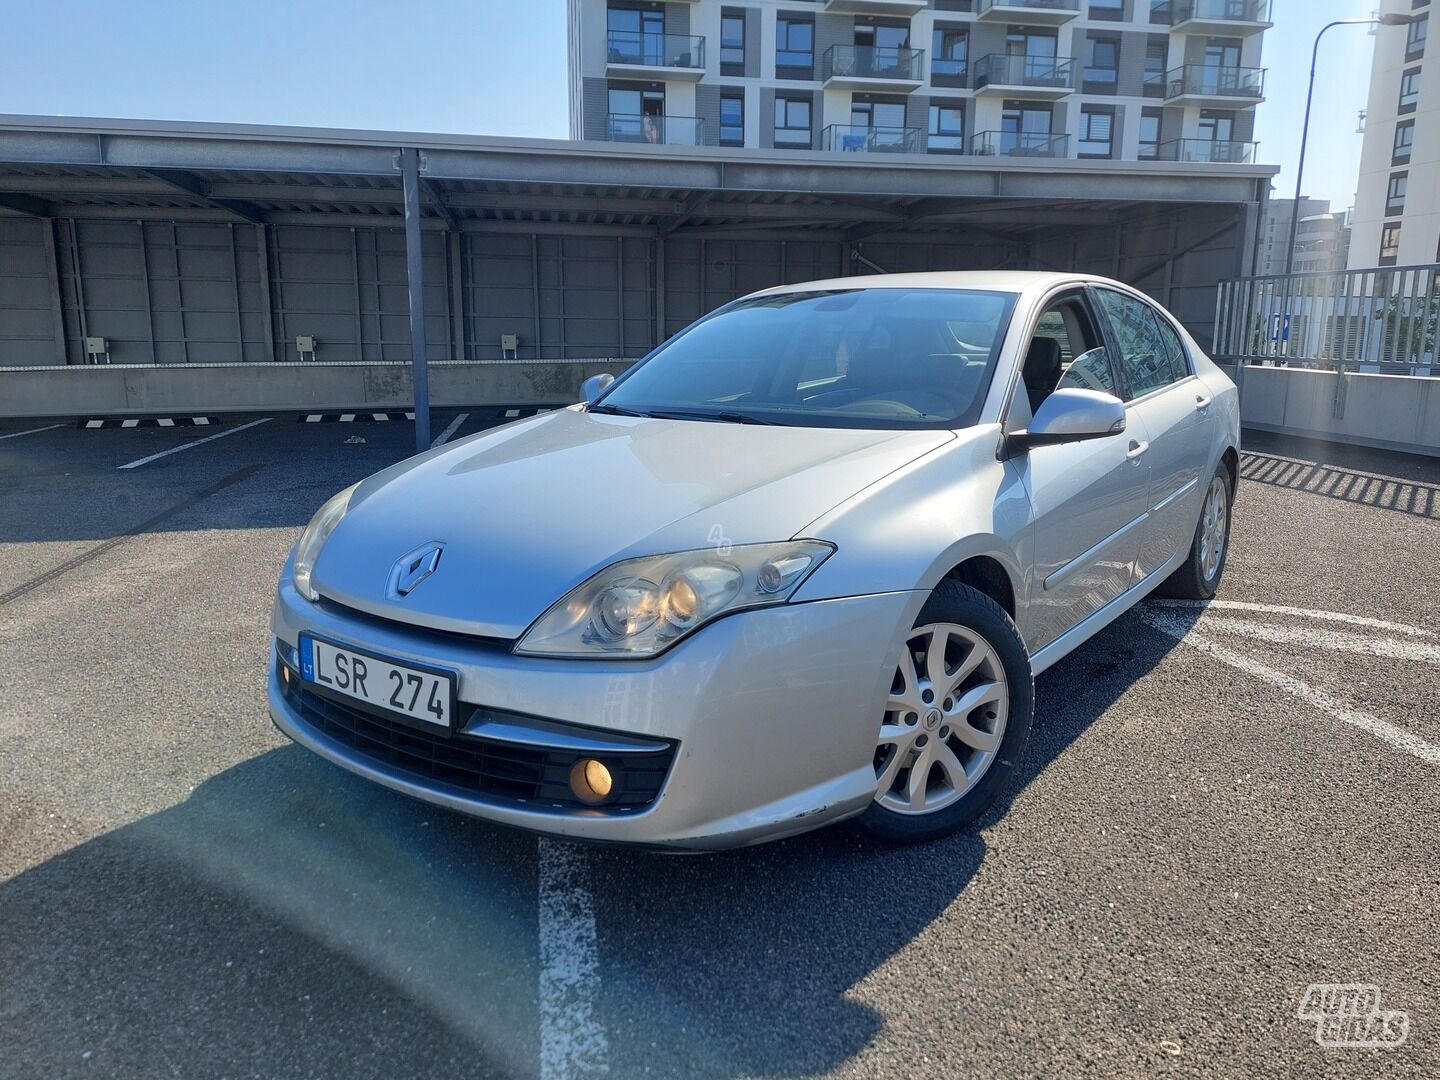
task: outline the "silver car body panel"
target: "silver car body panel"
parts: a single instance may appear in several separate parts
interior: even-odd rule
[[[1206,484],[1226,450],[1239,451],[1238,403],[1233,383],[1162,310],[1190,353],[1191,376],[1126,405],[1126,431],[1116,436],[1044,447],[1005,459],[1002,436],[1030,414],[1018,376],[1036,319],[1055,295],[1089,285],[1144,297],[1121,284],[1077,274],[957,273],[847,278],[782,288],[990,288],[1019,294],[979,422],[966,429],[901,431],[756,426],[591,414],[574,407],[486,431],[397,464],[364,482],[316,563],[313,581],[325,600],[313,605],[295,593],[286,565],[275,603],[274,636],[292,646],[302,630],[459,672],[461,702],[680,743],[670,777],[655,804],[623,819],[591,811],[558,812],[463,796],[390,771],[311,731],[280,696],[272,662],[270,707],[278,725],[296,740],[345,767],[401,791],[504,823],[571,836],[690,848],[723,847],[769,839],[862,811],[874,795],[873,754],[893,659],[931,590],[958,565],[977,556],[994,561],[1010,580],[1017,624],[1038,674],[1143,598],[1187,556]],[[517,656],[488,638],[511,642],[567,591],[610,563],[632,556],[803,537],[827,540],[837,549],[785,605],[723,617],[653,660],[553,660]],[[387,596],[387,578],[399,557],[433,541],[446,544],[436,572],[399,600]]]

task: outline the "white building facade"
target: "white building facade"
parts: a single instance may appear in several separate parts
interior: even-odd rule
[[[1424,13],[1428,17],[1406,26],[1377,28],[1348,266],[1352,269],[1391,265],[1417,265],[1440,261],[1440,62],[1427,53],[1430,0],[1383,0],[1380,11],[1400,14]]]
[[[587,140],[802,149],[819,152],[976,157],[1004,156],[1245,163],[1255,161],[1254,108],[1263,99],[1262,38],[1270,23],[1270,0],[743,0],[570,0],[571,137]]]

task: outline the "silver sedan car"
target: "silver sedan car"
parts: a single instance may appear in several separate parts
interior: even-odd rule
[[[1201,599],[1214,593],[1224,568],[1239,458],[1236,388],[1169,313],[1122,283],[1074,274],[971,272],[845,278],[771,289],[730,303],[681,332],[616,379],[592,378],[583,403],[493,429],[411,458],[335,495],[314,515],[283,570],[274,607],[269,710],[292,740],[378,784],[491,821],[576,838],[698,850],[756,843],[848,818],[887,841],[931,840],[969,824],[999,797],[1020,766],[1033,720],[1033,678],[1153,591]]]

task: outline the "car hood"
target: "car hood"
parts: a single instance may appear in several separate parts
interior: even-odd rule
[[[617,559],[663,552],[789,539],[829,509],[887,474],[954,438],[950,431],[901,431],[765,426],[613,416],[564,409],[477,435],[398,464],[364,481],[316,562],[313,580],[321,595],[353,608],[416,625],[490,637],[513,639],[570,589]],[[398,559],[432,540],[446,545],[435,573],[402,598],[387,597],[390,572]]]

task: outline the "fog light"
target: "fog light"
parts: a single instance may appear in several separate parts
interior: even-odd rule
[[[287,686],[290,684],[291,678],[290,668],[282,663],[280,666],[280,677],[283,683]]]
[[[572,791],[576,798],[588,805],[598,805],[608,800],[612,792],[613,784],[611,773],[607,767],[598,760],[583,757],[572,766],[569,780]]]

